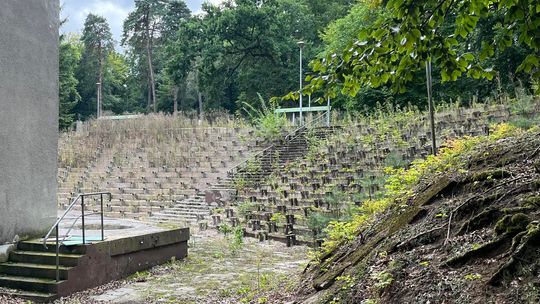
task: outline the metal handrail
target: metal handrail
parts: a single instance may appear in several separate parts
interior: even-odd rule
[[[68,212],[72,210],[76,203],[81,199],[81,216],[77,217],[75,221],[70,229],[75,225],[79,218],[82,218],[82,232],[83,244],[86,244],[85,229],[84,198],[91,196],[100,196],[100,205],[101,209],[99,214],[101,215],[101,236],[102,242],[104,239],[104,226],[103,195],[109,195],[109,201],[113,200],[112,199],[112,194],[109,192],[97,192],[93,193],[88,193],[78,194],[76,198],[75,197],[62,215],[55,223],[50,229],[43,239],[43,246],[48,250],[47,241],[53,231],[55,231],[56,259],[56,281],[59,282],[60,281],[59,262],[59,250],[60,246],[59,237],[59,225],[66,216]]]
[[[264,153],[271,149],[275,148],[276,144],[272,144],[272,145],[268,147],[263,150],[256,153],[250,156],[249,158],[238,163],[230,169],[228,171],[229,174],[233,174],[236,171],[242,166],[248,162],[256,158],[261,155],[264,155]],[[296,138],[299,135],[295,134],[302,130],[312,125],[316,122],[327,115],[329,115],[327,113],[323,113],[317,117],[309,122],[308,124],[305,124],[294,130],[290,132],[285,136],[285,140],[289,141]],[[297,135],[295,136],[291,138],[292,135]]]
[[[318,121],[322,118],[328,115],[327,113],[322,113],[314,119],[309,122],[309,123],[302,126],[298,128],[292,132],[288,134],[285,138],[286,140],[290,140],[295,139],[298,135],[290,139],[288,138],[303,129],[307,129],[307,128],[312,126],[314,123]]]
[[[78,216],[77,216],[68,230],[67,230],[62,239],[62,242],[66,241],[65,240],[69,235],[69,234],[73,229],[78,221],[83,215],[82,214]],[[88,216],[102,214],[99,212],[93,212],[95,213],[90,213],[86,214],[85,212],[84,216]],[[104,240],[104,235],[102,235],[102,240]]]

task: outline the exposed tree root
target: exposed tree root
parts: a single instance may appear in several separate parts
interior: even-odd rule
[[[500,210],[495,208],[489,207],[483,211],[465,222],[463,224],[457,233],[458,236],[466,234],[466,233],[481,229],[490,225],[496,222],[503,214]]]
[[[473,175],[466,181],[471,182],[477,182],[484,181],[490,179],[500,179],[508,177],[509,177],[513,174],[509,171],[504,169],[500,169],[488,170],[477,173]]]
[[[528,156],[526,160],[532,159],[532,158],[536,157],[536,156],[540,151],[540,146],[538,147]]]
[[[456,219],[462,218],[469,214],[473,213],[473,211],[478,210],[485,207],[485,206],[490,204],[496,200],[500,197],[499,193],[495,193],[487,196],[475,196],[468,199],[452,211],[453,214]]]
[[[521,243],[522,238],[529,232],[527,231],[523,231],[519,233],[512,239],[512,244],[510,248],[506,253],[501,256],[501,258],[507,257],[512,255],[512,254],[517,248]]]
[[[529,217],[522,213],[512,214],[505,215],[497,221],[495,231],[499,236],[494,240],[478,247],[470,250],[458,256],[449,259],[442,264],[442,266],[457,267],[463,266],[465,264],[474,259],[489,256],[495,256],[500,252],[506,248],[511,248],[515,246],[516,240],[515,236],[519,236],[521,232],[525,230],[530,221]],[[485,217],[487,217],[491,211],[487,211]]]
[[[537,260],[539,255],[538,248],[540,245],[540,228],[538,222],[533,222],[528,227],[525,234],[521,234],[518,240],[515,241],[512,247],[513,251],[510,255],[510,259],[497,270],[492,276],[488,282],[491,285],[499,285],[508,278],[514,277],[522,272],[526,268],[539,262]],[[516,247],[515,243],[519,243]]]
[[[535,208],[536,209],[540,207],[540,196],[533,195],[528,197],[523,200],[525,207]]]
[[[502,248],[506,248],[510,246],[510,242],[512,235],[508,233],[502,235],[498,237],[494,240],[478,247],[479,248],[474,248],[458,256],[451,258],[444,262],[441,266],[446,267],[451,267],[456,268],[462,266],[466,264],[471,260],[489,255],[493,255],[494,252],[498,251]]]
[[[511,215],[519,213],[534,211],[534,207],[524,206],[522,207],[506,208],[500,209],[492,207],[489,207],[485,209],[480,213],[463,223],[456,235],[460,236],[470,232],[474,231],[490,226],[500,219],[504,215]]]
[[[427,231],[423,232],[395,245],[391,250],[391,252],[398,251],[407,251],[419,246],[429,244],[434,242],[441,238],[444,232],[445,225],[443,226],[437,227]]]
[[[514,235],[518,233],[527,229],[527,225],[531,222],[528,216],[522,213],[517,213],[512,215],[508,214],[501,218],[497,223],[495,227],[495,231],[498,235],[505,234],[509,233]]]

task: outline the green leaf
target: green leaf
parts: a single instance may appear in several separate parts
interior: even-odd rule
[[[465,59],[470,62],[471,61],[475,60],[474,59],[474,55],[471,53],[466,53],[462,55],[464,59]]]
[[[450,46],[455,46],[459,44],[458,40],[452,37],[451,37],[447,39],[446,40]]]
[[[403,38],[402,38],[400,43],[402,47],[403,46],[407,43],[407,38],[405,37]]]
[[[491,69],[486,69],[482,74],[484,78],[488,79],[489,81],[493,80],[495,74],[493,70]]]
[[[533,54],[529,54],[524,60],[521,65],[517,68],[517,72],[523,71],[526,73],[531,73],[532,69],[534,68],[538,68],[540,65],[540,58],[537,56]]]
[[[493,56],[495,52],[492,46],[488,43],[484,41],[483,43],[482,41],[482,47],[480,53],[480,60],[483,61],[488,58]]]
[[[416,39],[419,39],[421,36],[421,32],[417,29],[415,29],[411,31],[412,36]]]
[[[372,37],[377,40],[381,40],[381,39],[385,33],[385,30],[381,28],[382,29],[379,29],[372,33]]]

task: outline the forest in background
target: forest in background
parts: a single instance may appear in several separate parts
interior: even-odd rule
[[[102,97],[103,111],[116,114],[131,113],[222,110],[239,114],[246,103],[256,109],[262,107],[261,101],[277,96],[284,96],[299,89],[299,41],[306,42],[303,50],[304,72],[308,79],[312,78],[308,64],[318,69],[317,62],[324,62],[325,58],[341,57],[343,52],[352,48],[362,32],[376,26],[378,21],[393,18],[386,1],[339,0],[229,0],[219,5],[203,4],[203,13],[194,15],[182,0],[136,0],[134,9],[124,22],[122,41],[114,42],[106,18],[92,14],[88,15],[81,34],[63,34],[60,39],[60,128],[67,128],[77,119],[96,117],[98,88]],[[533,51],[524,44],[510,42],[507,48],[491,48],[481,61],[493,72],[486,77],[457,77],[449,82],[443,82],[440,69],[435,65],[433,72],[434,98],[436,102],[465,101],[515,95],[516,89],[528,91],[535,85],[529,73],[515,71]],[[368,111],[378,104],[387,103],[397,106],[411,105],[426,108],[425,70],[418,68],[412,71],[406,84],[399,90],[394,90],[389,83],[374,85],[361,84],[354,94],[333,95],[333,107],[349,111]],[[507,13],[503,10],[496,10],[485,17],[477,19],[464,39],[458,39],[456,48],[463,54],[485,52],[485,41],[504,34],[505,29],[499,26]],[[456,17],[451,15],[441,23],[441,31],[449,37],[456,31]],[[297,106],[297,100],[278,98],[281,106]],[[318,88],[313,97],[321,96],[324,89]],[[119,43],[124,51],[115,50],[115,43]],[[462,2],[486,2],[482,1],[457,1]]]

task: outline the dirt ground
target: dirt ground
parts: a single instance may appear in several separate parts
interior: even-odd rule
[[[189,255],[185,260],[170,262],[164,265],[155,267],[147,272],[138,273],[123,281],[112,282],[94,289],[78,293],[66,298],[58,299],[56,303],[167,303],[267,303],[275,301],[286,293],[276,294],[276,290],[291,290],[298,281],[298,277],[308,261],[306,247],[298,247],[287,248],[284,244],[271,241],[259,242],[255,239],[245,238],[243,244],[235,247],[231,237],[225,237],[215,231],[203,231],[191,236],[190,242]]]

